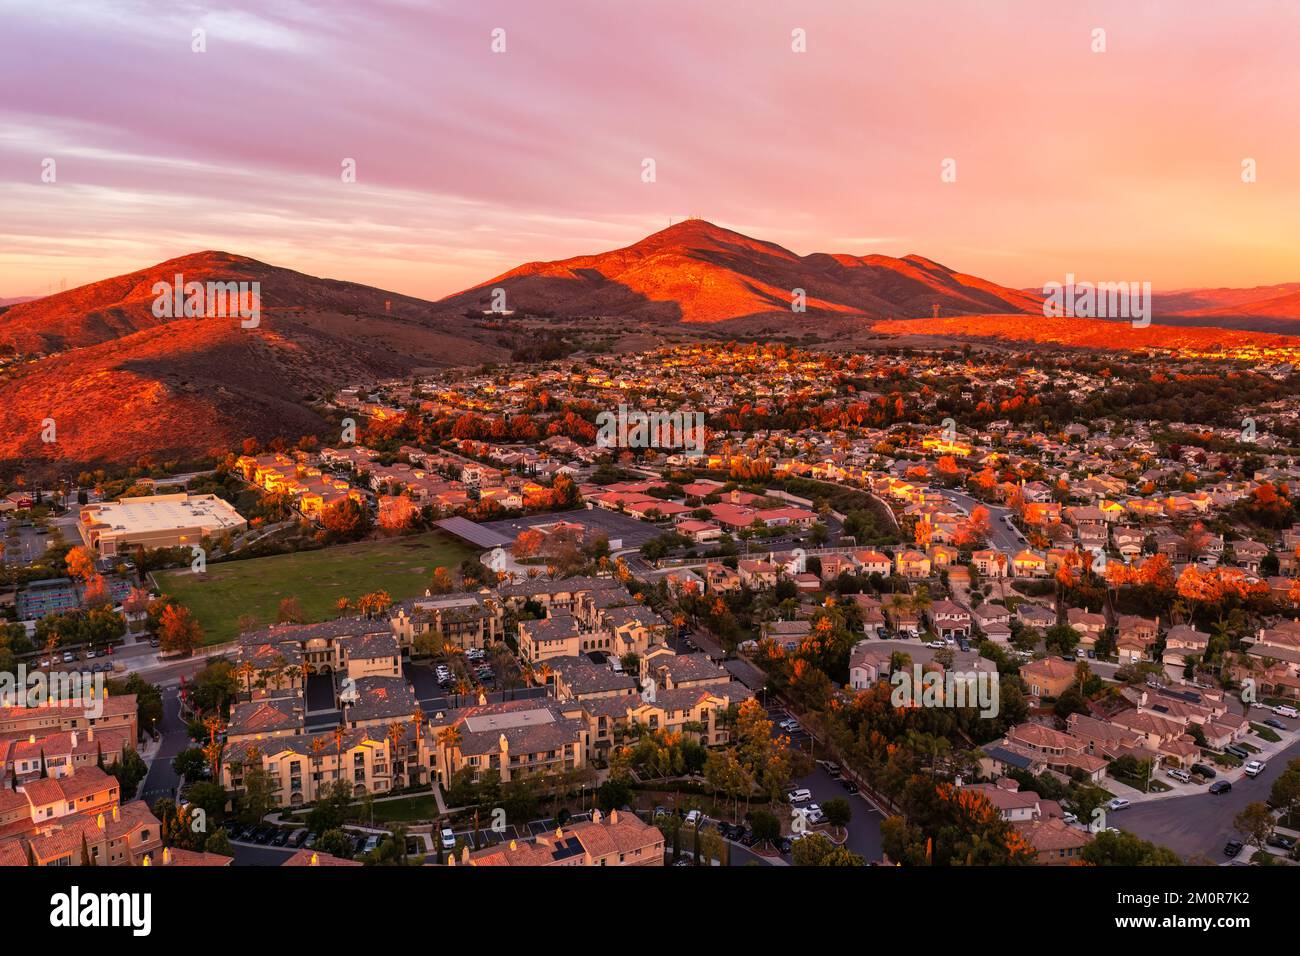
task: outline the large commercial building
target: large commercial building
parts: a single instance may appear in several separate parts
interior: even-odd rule
[[[198,545],[203,537],[241,531],[247,527],[247,522],[230,504],[214,495],[191,495],[183,493],[131,498],[84,506],[79,515],[78,528],[84,542],[106,556],[121,554],[140,546],[150,549]]]

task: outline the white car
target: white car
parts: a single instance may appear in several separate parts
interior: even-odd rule
[[[453,830],[449,828],[443,828],[440,835],[441,843],[443,848],[449,850],[455,848],[456,842],[455,836]]]
[[[1191,776],[1187,771],[1176,768],[1173,768],[1167,771],[1167,776],[1180,782],[1189,783],[1191,782]]]
[[[788,796],[789,803],[794,804],[802,803],[811,800],[812,796],[811,791],[807,789],[797,789],[790,792]]]
[[[824,813],[818,804],[813,803],[804,808],[805,818],[808,823],[815,825],[824,822],[826,818]]]
[[[698,810],[690,810],[685,817],[685,824],[692,827],[698,827],[703,819],[703,814]]]
[[[1266,764],[1257,760],[1251,760],[1244,766],[1244,773],[1248,776],[1253,778],[1262,773],[1266,768]]]
[[[1132,804],[1129,800],[1122,798],[1114,798],[1106,804],[1107,809],[1113,811],[1117,811],[1129,808]]]
[[[1287,705],[1280,705],[1273,708],[1272,713],[1277,716],[1292,718],[1300,718],[1300,710],[1294,707]]]

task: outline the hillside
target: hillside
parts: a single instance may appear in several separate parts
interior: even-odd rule
[[[157,459],[195,457],[215,448],[230,449],[245,437],[295,439],[307,433],[320,433],[325,424],[305,403],[347,384],[407,374],[416,369],[501,360],[509,353],[461,320],[447,322],[430,303],[354,284],[320,279],[221,253],[201,253],[0,312],[0,339],[25,354],[58,348],[64,351],[14,368],[0,381],[0,466],[8,473],[130,463],[147,454]],[[158,319],[152,315],[152,283],[181,269],[187,280],[229,279],[261,282],[263,310],[258,328],[242,329],[238,317]],[[58,442],[48,445],[40,441],[40,422],[55,419]]]
[[[984,315],[947,318],[876,322],[873,330],[888,335],[917,335],[1055,345],[1103,350],[1135,350],[1155,348],[1187,352],[1211,352],[1226,349],[1263,349],[1300,348],[1300,337],[1230,329],[1173,326],[1153,324],[1144,328],[1134,328],[1130,323],[1072,317],[1036,317],[1033,322],[1026,322],[1024,315]]]
[[[1038,311],[1041,297],[966,275],[919,256],[894,257],[815,253],[802,257],[778,245],[693,219],[671,226],[632,245],[608,252],[558,261],[528,263],[442,301],[441,305],[457,310],[488,309],[493,288],[506,289],[506,308],[560,316],[612,315],[692,323],[713,323],[777,314],[794,321],[829,316],[880,318],[929,315],[937,304],[942,314]],[[791,314],[791,293],[802,288],[807,296],[807,316]]]

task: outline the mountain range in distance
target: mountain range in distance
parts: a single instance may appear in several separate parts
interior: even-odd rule
[[[1025,341],[1098,349],[1244,344],[1261,331],[1289,332],[1300,318],[1300,282],[1248,289],[1198,289],[1155,294],[1153,312],[1164,325],[1116,336],[1115,323],[1091,319],[1042,320],[1042,296],[954,270],[924,257],[817,253],[806,255],[692,218],[613,251],[550,262],[533,261],[436,303],[336,279],[319,278],[224,252],[201,252],[55,294],[0,306],[0,402],[0,470],[33,473],[132,463],[142,457],[185,459],[235,447],[245,438],[328,436],[312,402],[343,386],[443,367],[509,361],[513,346],[559,328],[580,336],[611,321],[638,332],[614,348],[654,347],[657,338],[828,334],[855,344],[914,334],[946,340]],[[257,328],[241,328],[237,318],[172,318],[153,315],[155,282],[172,283],[178,273],[187,281],[260,283],[261,318]],[[57,442],[41,442],[41,422],[50,417],[57,423]],[[1300,345],[1300,338],[1260,336],[1260,343]],[[793,290],[804,290],[806,312],[791,311]],[[507,315],[491,315],[501,289]],[[1203,328],[1161,332],[1171,325]]]

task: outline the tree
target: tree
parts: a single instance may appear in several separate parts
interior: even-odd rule
[[[1125,831],[1115,833],[1104,829],[1095,835],[1094,840],[1082,849],[1081,856],[1084,861],[1095,866],[1182,866],[1182,861],[1173,851],[1137,837]]]
[[[368,533],[370,526],[369,510],[349,496],[325,507],[321,512],[320,521],[322,528],[336,539],[346,541],[360,540]]]
[[[160,621],[159,639],[162,651],[177,653],[189,653],[203,644],[203,630],[188,608],[180,605],[169,604],[164,608]]]
[[[68,572],[72,577],[81,579],[84,583],[88,583],[97,573],[96,567],[97,555],[93,550],[84,546],[75,546],[69,550],[65,558],[65,562]]]
[[[148,774],[148,766],[136,751],[124,744],[122,750],[116,763],[110,767],[108,772],[117,778],[119,785],[120,801],[126,802],[134,798],[138,787]]]
[[[322,834],[316,844],[315,848],[318,852],[327,854],[344,859],[352,859],[353,845],[351,840],[342,829],[331,829]]]
[[[1244,836],[1249,844],[1259,849],[1263,848],[1274,827],[1274,820],[1270,809],[1265,802],[1251,802],[1234,818],[1233,827]]]
[[[779,819],[772,813],[766,810],[755,810],[751,816],[751,828],[756,843],[763,843],[772,844],[779,840],[781,835],[781,828]]]
[[[262,765],[260,759],[255,762],[250,761],[244,768],[244,788],[239,816],[240,821],[246,824],[259,823],[274,806],[273,796],[278,783]]]
[[[234,854],[226,830],[222,827],[213,832],[204,843],[203,852],[211,854],[233,857]]]
[[[294,596],[287,596],[280,599],[277,615],[277,623],[302,624],[305,620],[305,616],[299,599]]]
[[[190,747],[176,755],[172,761],[172,768],[177,775],[191,782],[202,779],[207,773],[207,760],[201,748],[195,747]]]
[[[828,800],[821,805],[828,823],[833,827],[840,829],[847,827],[851,819],[852,809],[848,801],[840,796]]]
[[[866,866],[866,861],[862,857],[849,851],[844,847],[835,845],[832,841],[822,834],[810,834],[793,843],[792,860],[795,866]]]
[[[1291,815],[1300,807],[1300,757],[1288,760],[1287,768],[1273,783],[1270,794],[1270,803],[1279,809],[1284,817]]]

